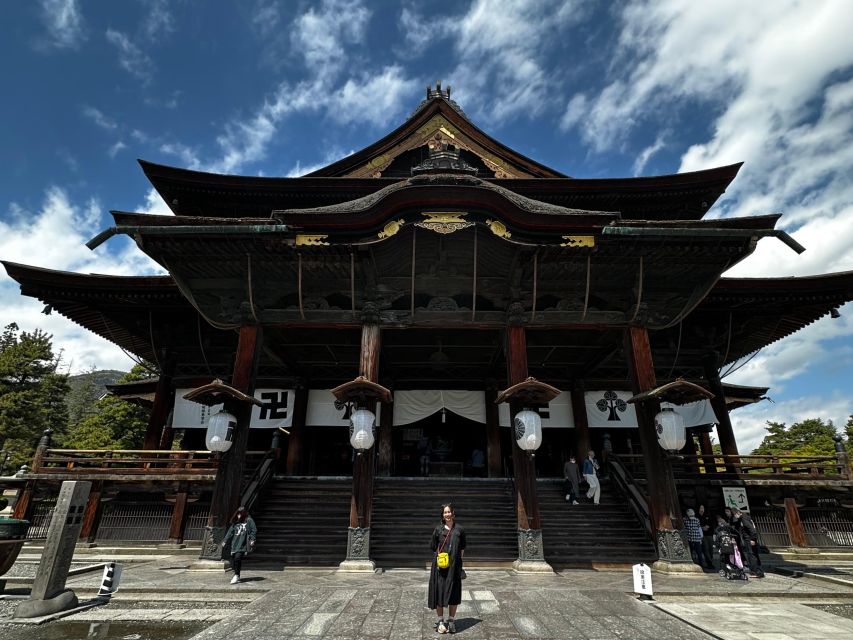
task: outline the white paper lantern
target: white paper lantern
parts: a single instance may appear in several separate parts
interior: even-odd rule
[[[232,444],[233,432],[236,425],[236,418],[231,414],[224,411],[219,412],[211,416],[209,420],[206,435],[206,442],[208,450],[223,453],[229,450]]]
[[[529,451],[535,451],[541,445],[542,439],[541,419],[538,413],[529,409],[525,409],[516,414],[514,421],[515,435],[518,445],[522,450]]]
[[[680,414],[669,407],[664,407],[655,417],[655,426],[659,443],[663,449],[673,452],[678,451],[683,448],[686,442],[686,431],[683,418]]]
[[[375,415],[367,409],[358,409],[351,415],[350,426],[350,442],[353,448],[359,451],[364,451],[370,449],[374,443],[374,438],[373,429],[375,422]]]

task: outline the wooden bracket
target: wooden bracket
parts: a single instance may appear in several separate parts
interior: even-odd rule
[[[213,406],[231,400],[243,403],[251,404],[262,406],[261,401],[238,390],[224,383],[216,378],[213,382],[194,389],[183,396],[184,399],[208,406]]]
[[[560,394],[560,390],[550,385],[539,381],[532,377],[528,377],[526,380],[511,386],[498,394],[495,402],[499,404],[506,402],[517,402],[522,405],[529,406],[537,406],[546,405]]]
[[[372,382],[363,376],[359,376],[354,379],[331,390],[336,399],[341,402],[349,402],[366,403],[370,401],[378,401],[387,403],[391,403],[391,394],[390,390],[377,383]]]
[[[640,403],[652,400],[656,400],[681,405],[705,399],[711,399],[715,397],[714,394],[698,384],[692,383],[680,378],[674,381],[647,391],[632,396],[627,402],[630,403]]]

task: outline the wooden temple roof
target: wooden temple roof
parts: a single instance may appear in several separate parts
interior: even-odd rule
[[[132,277],[77,274],[3,262],[8,274],[19,283],[23,294],[37,298],[57,312],[141,358],[154,362],[161,351],[172,351],[180,362],[179,375],[194,377],[228,377],[237,341],[235,331],[215,329],[203,321],[169,276]],[[692,380],[702,379],[702,358],[710,350],[719,352],[721,366],[735,362],[826,315],[853,298],[853,271],[822,276],[787,278],[722,278],[680,326],[650,333],[657,377],[660,382],[680,376]],[[505,372],[500,331],[387,330],[383,335],[383,367],[396,388],[442,383],[457,385],[472,381],[499,386]],[[618,387],[626,378],[620,331],[558,330],[531,328],[527,334],[530,374],[564,389],[582,377],[588,386],[602,384]],[[352,377],[357,369],[360,335],[356,325],[331,331],[325,326],[316,329],[304,326],[267,330],[261,369],[269,378],[305,379],[319,385],[333,386]],[[739,393],[726,393],[742,403],[755,401],[767,393],[766,387]]]

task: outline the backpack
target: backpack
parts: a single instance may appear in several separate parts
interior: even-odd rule
[[[719,539],[719,549],[721,555],[729,555],[735,552],[736,543],[733,535],[728,532],[721,532]]]

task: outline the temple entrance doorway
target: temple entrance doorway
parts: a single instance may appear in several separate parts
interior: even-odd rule
[[[486,425],[463,417],[444,408],[421,420],[402,426],[394,426],[392,433],[392,443],[394,454],[393,475],[409,477],[421,476],[440,477],[486,477]]]

